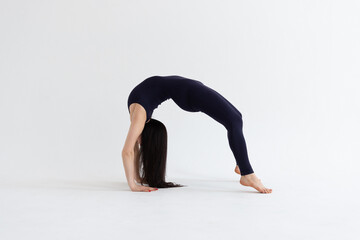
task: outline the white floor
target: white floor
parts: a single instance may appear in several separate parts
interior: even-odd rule
[[[162,189],[156,192],[144,193],[131,192],[125,182],[105,180],[68,180],[52,179],[46,181],[12,182],[2,183],[0,187],[0,239],[5,240],[35,239],[39,240],[72,239],[76,240],[85,239],[205,239],[348,239],[357,239],[360,220],[358,189],[355,183],[351,184],[354,179],[347,179],[342,182],[328,179],[296,179],[290,177],[285,181],[270,179],[266,181],[273,189],[273,194],[261,194],[242,186],[235,179],[190,179],[184,178],[170,179],[176,182],[188,185],[186,188]]]

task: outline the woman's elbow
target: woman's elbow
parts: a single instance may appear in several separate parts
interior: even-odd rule
[[[132,149],[123,149],[122,152],[122,157],[125,158],[133,155],[134,154],[134,150]]]

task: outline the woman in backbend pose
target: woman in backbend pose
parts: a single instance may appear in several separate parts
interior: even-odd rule
[[[272,189],[266,188],[255,174],[249,161],[246,145],[242,130],[243,124],[242,119],[242,115],[231,103],[220,94],[199,81],[186,78],[179,76],[173,75],[171,76],[153,76],[146,79],[137,85],[130,93],[128,99],[128,107],[131,123],[122,152],[123,162],[127,180],[129,186],[132,191],[151,191],[169,187],[181,187],[182,185],[164,181],[165,177],[167,150],[167,132],[164,124],[157,120],[151,118],[154,109],[158,107],[164,101],[171,98],[181,109],[191,112],[203,112],[221,124],[226,128],[229,144],[236,160],[235,172],[241,175],[240,184],[252,187],[262,193],[271,193]]]

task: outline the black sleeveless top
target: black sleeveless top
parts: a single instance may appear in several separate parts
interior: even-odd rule
[[[147,78],[138,84],[129,94],[127,103],[128,107],[129,114],[130,112],[129,106],[133,103],[138,103],[143,106],[146,111],[146,122],[150,119],[154,110],[163,102],[171,98],[176,104],[184,110],[194,112],[199,110],[193,108],[192,104],[191,96],[194,94],[191,94],[196,86],[203,85],[200,81],[187,78],[175,75],[169,76],[154,76]]]

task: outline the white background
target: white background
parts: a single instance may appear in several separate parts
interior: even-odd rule
[[[315,231],[321,229],[331,237],[340,237],[342,231],[352,236],[352,227],[359,223],[359,208],[352,204],[359,200],[356,194],[359,170],[360,120],[359,98],[360,60],[360,3],[356,1],[187,1],[92,1],[86,0],[38,1],[0,0],[0,157],[0,190],[4,215],[0,213],[0,234],[11,240],[18,228],[28,226],[27,236],[40,237],[41,229],[30,227],[32,216],[44,220],[44,227],[50,229],[44,237],[51,238],[56,231],[60,239],[102,237],[95,227],[90,234],[78,230],[78,235],[61,235],[76,231],[68,225],[61,225],[64,219],[50,221],[40,203],[37,210],[31,203],[21,211],[25,216],[21,215],[15,199],[31,199],[45,202],[52,190],[58,194],[57,201],[66,194],[86,193],[85,189],[113,190],[124,201],[116,201],[110,195],[108,199],[122,205],[142,203],[127,187],[121,157],[121,152],[130,123],[126,100],[132,88],[146,78],[153,75],[177,75],[198,80],[222,94],[243,114],[245,138],[247,142],[250,160],[255,172],[274,192],[268,198],[277,206],[284,206],[282,201],[296,201],[305,197],[310,204],[290,205],[302,213],[298,206],[304,206],[310,214],[317,210],[322,217],[310,227]],[[190,195],[203,191],[201,205],[232,181],[231,193],[245,188],[238,184],[239,175],[232,173],[236,163],[228,144],[225,128],[203,113],[192,113],[181,110],[171,99],[156,108],[152,117],[161,121],[167,126],[169,142],[167,180],[189,185]],[[287,228],[289,232],[277,237],[316,237],[311,231],[303,231],[310,236],[290,234],[305,227],[299,224]],[[160,190],[152,194],[178,194],[174,201],[189,193],[184,189]],[[339,199],[328,196],[314,205],[314,194],[319,197],[332,192],[354,194],[350,196],[337,195]],[[113,233],[108,239],[130,233],[135,229],[119,232],[111,224],[105,229]],[[235,234],[237,222],[224,222],[228,229],[223,234]],[[84,213],[93,206],[69,201],[74,211],[81,205]],[[245,208],[244,217],[254,216],[248,201],[240,204]],[[280,225],[298,218],[284,212]],[[115,222],[128,218],[126,209],[114,208],[121,212]],[[250,189],[237,197],[256,199]],[[256,220],[246,227],[254,230],[245,234],[256,234]],[[265,226],[272,218],[258,212]],[[261,198],[266,209],[273,209],[269,199]],[[331,216],[339,221],[317,226]],[[219,236],[216,228],[210,227],[212,233],[207,238]],[[100,223],[88,219],[86,228]],[[137,222],[139,228],[151,218],[143,218],[145,222]],[[219,198],[235,201],[233,195]],[[132,226],[134,215],[124,226]],[[109,208],[107,213],[112,217],[115,209]],[[171,222],[180,227],[190,227],[177,222]],[[214,218],[214,225],[219,226],[219,218]],[[147,236],[145,232],[138,232],[140,238]],[[345,230],[345,218],[349,221]],[[317,219],[306,215],[311,220]]]

